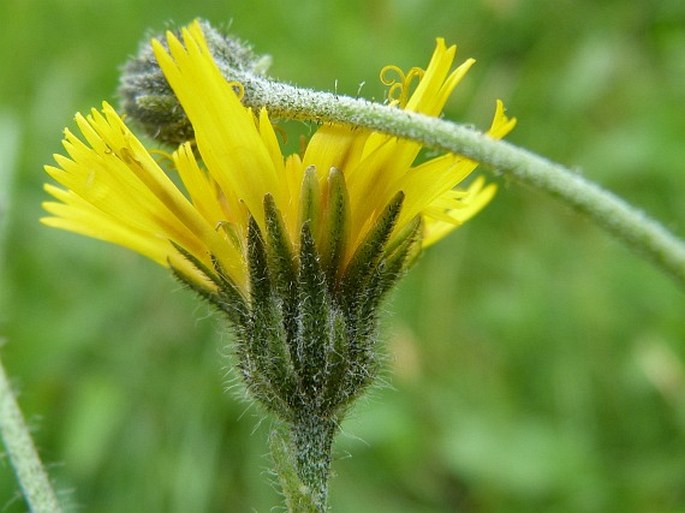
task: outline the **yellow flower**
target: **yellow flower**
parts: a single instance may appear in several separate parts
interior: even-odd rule
[[[151,46],[161,70],[192,125],[193,140],[182,143],[172,154],[146,149],[109,104],[75,117],[80,135],[65,130],[64,155],[55,155],[56,166],[46,166],[46,171],[60,186],[49,184],[44,187],[56,199],[43,205],[51,215],[41,220],[45,224],[109,241],[134,250],[169,268],[181,280],[225,314],[234,328],[237,368],[252,397],[291,426],[299,452],[312,449],[306,433],[327,433],[328,444],[347,407],[373,382],[381,363],[377,351],[378,305],[421,249],[440,239],[480,211],[491,199],[496,188],[478,177],[465,187],[458,187],[478,164],[460,155],[446,154],[417,163],[421,144],[365,129],[326,123],[315,132],[302,153],[284,157],[266,109],[255,112],[242,104],[243,85],[226,81],[211,53],[199,22],[195,22],[181,31],[181,39],[167,32],[165,45],[154,39]],[[469,59],[452,71],[456,48],[439,39],[427,69],[413,68],[406,74],[393,65],[383,69],[380,79],[389,86],[388,99],[392,107],[438,117],[451,93],[474,61]],[[502,103],[498,101],[489,135],[499,139],[512,129],[516,121],[505,116]],[[318,470],[326,474],[330,461],[326,455]],[[311,475],[300,470],[300,478],[309,479]],[[154,69],[152,81],[162,79]]]
[[[401,206],[386,246],[393,247],[421,219],[421,246],[428,246],[475,215],[492,197],[496,188],[479,177],[464,189],[457,187],[474,169],[478,163],[458,155],[445,154],[415,165],[421,144],[370,131],[333,124],[322,125],[311,138],[303,154],[284,157],[266,109],[256,113],[241,104],[241,85],[225,81],[210,52],[198,21],[182,30],[182,40],[167,32],[168,49],[155,39],[152,43],[157,61],[194,128],[195,140],[180,145],[169,158],[180,180],[172,179],[153,155],[136,137],[108,103],[86,116],[75,115],[80,136],[66,129],[63,144],[67,155],[55,155],[56,166],[46,166],[47,173],[62,186],[48,185],[44,187],[57,201],[46,202],[43,207],[52,215],[42,219],[42,223],[115,243],[137,251],[164,266],[170,266],[209,290],[214,287],[200,268],[220,270],[245,298],[249,295],[248,233],[251,218],[266,233],[265,197],[277,208],[294,255],[298,252],[302,224],[308,222],[317,247],[324,257],[333,237],[341,237],[334,275],[340,275],[399,192]],[[468,60],[451,72],[456,46],[447,47],[441,38],[425,71],[415,68],[405,75],[395,67],[384,68],[382,78],[390,87],[389,99],[396,107],[437,117],[451,93],[473,62]],[[336,215],[332,189],[345,192],[345,225],[338,235],[332,235],[330,223]],[[512,129],[516,120],[507,118],[499,100],[489,134],[499,139]],[[391,85],[386,75],[395,71],[401,80]],[[412,93],[409,86],[419,79]]]

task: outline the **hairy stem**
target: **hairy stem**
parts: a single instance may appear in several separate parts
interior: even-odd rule
[[[330,473],[331,455],[332,444],[335,431],[335,425],[330,419],[322,419],[315,415],[301,417],[296,424],[292,426],[293,438],[298,473],[302,481],[309,490],[314,503],[321,513],[327,511],[328,483]]]
[[[551,194],[588,217],[630,247],[636,250],[674,278],[681,286],[685,286],[685,244],[661,225],[621,199],[571,170],[511,144],[491,138],[478,131],[451,122],[356,98],[315,91],[278,82],[256,72],[258,67],[251,52],[236,51],[236,42],[221,35],[207,24],[204,28],[220,69],[227,80],[239,82],[244,90],[243,103],[256,111],[266,107],[271,117],[347,124],[417,141],[428,147],[459,154],[499,170],[515,180]],[[132,61],[122,80],[121,94],[125,99],[125,110],[150,130],[153,137],[176,143],[191,137],[192,128],[171,90],[161,85],[166,83],[149,49]]]
[[[460,154],[500,170],[520,182],[551,194],[588,217],[672,276],[681,286],[685,286],[685,244],[664,227],[618,197],[569,169],[503,141],[495,140],[479,132],[451,122],[358,99],[299,88],[246,74],[242,76],[238,73],[234,76],[245,84],[245,103],[253,107],[266,107],[272,116],[321,122],[335,122],[353,125],[417,141],[429,147]]]
[[[270,439],[270,448],[281,487],[289,513],[327,513],[328,484],[330,473],[332,443],[336,429],[336,423],[329,419],[323,419],[316,415],[304,415],[286,427],[282,425],[274,427]]]
[[[1,361],[0,362],[0,432],[14,469],[26,500],[32,513],[60,513],[61,511],[47,475],[42,465],[29,432],[9,383]]]

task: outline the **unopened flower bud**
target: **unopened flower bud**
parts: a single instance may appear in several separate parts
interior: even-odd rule
[[[121,108],[126,115],[133,120],[151,137],[161,142],[174,146],[194,138],[194,130],[185,112],[168,83],[158,63],[148,39],[140,47],[138,53],[124,65],[120,81],[119,94],[121,98]],[[209,49],[224,77],[230,82],[247,83],[264,75],[271,62],[270,56],[257,56],[248,44],[232,36],[223,34],[206,22],[200,22]],[[168,49],[166,37],[157,37],[164,47]]]

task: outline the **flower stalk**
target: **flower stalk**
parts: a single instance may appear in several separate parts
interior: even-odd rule
[[[669,275],[681,286],[685,288],[685,243],[661,224],[614,194],[570,169],[507,142],[490,137],[478,131],[453,122],[360,99],[293,86],[270,79],[256,63],[265,61],[251,53],[245,64],[238,65],[224,57],[235,42],[207,26],[205,30],[222,73],[229,80],[240,82],[244,89],[243,103],[254,109],[266,108],[273,117],[325,123],[342,123],[419,142],[425,146],[462,155],[495,169],[520,183],[550,194],[585,216]],[[150,78],[160,74],[149,61],[144,73],[126,73],[122,85],[123,107],[153,135],[168,125],[164,118],[174,111],[174,124],[185,128],[179,132],[185,135],[191,130],[181,108],[169,109],[169,105],[178,105],[170,89],[162,85],[156,89],[142,86],[150,83]],[[157,111],[159,105],[164,105],[164,115]]]
[[[27,426],[15,397],[1,361],[0,362],[0,433],[28,506],[33,513],[61,513],[61,509],[39,457]]]
[[[498,170],[521,183],[550,194],[587,217],[666,273],[681,287],[685,287],[685,243],[658,222],[616,195],[568,168],[505,141],[493,139],[475,130],[452,122],[415,113],[401,111],[358,99],[300,89],[292,97],[273,95],[267,107],[279,112],[284,116],[306,120],[346,123],[413,140],[435,149],[458,153]],[[259,102],[267,98],[260,96]],[[281,90],[279,86],[273,92]]]
[[[275,468],[288,513],[319,513],[327,511],[328,480],[330,471],[332,439],[335,433],[335,427],[328,424],[329,429],[300,430],[299,441],[296,446],[293,432],[284,425],[275,426],[270,436],[269,443]],[[307,438],[311,441],[312,445],[306,445]],[[301,456],[308,455],[306,459]],[[304,436],[306,431],[309,436]]]
[[[292,440],[298,475],[306,487],[314,505],[319,513],[327,511],[328,486],[330,471],[332,446],[334,437],[337,431],[337,426],[335,421],[312,414],[304,413],[292,426]]]

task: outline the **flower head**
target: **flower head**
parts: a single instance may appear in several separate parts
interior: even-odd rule
[[[375,306],[421,248],[433,243],[472,217],[490,201],[496,188],[480,178],[460,189],[459,184],[472,173],[478,163],[459,155],[445,154],[416,164],[421,144],[363,129],[333,124],[322,125],[310,139],[303,153],[283,156],[277,136],[266,109],[254,111],[241,104],[242,85],[226,81],[214,59],[198,21],[181,30],[181,38],[167,32],[165,45],[153,39],[152,46],[156,60],[192,125],[195,140],[183,142],[171,155],[147,150],[109,103],[75,119],[81,135],[65,130],[65,155],[55,155],[56,166],[46,166],[47,173],[62,186],[46,185],[46,190],[57,200],[43,204],[50,215],[42,223],[113,242],[132,249],[173,270],[185,282],[228,314],[243,340],[242,371],[257,397],[285,417],[292,414],[294,397],[306,404],[304,389],[316,391],[317,408],[330,412],[347,402],[372,377],[375,359],[369,353],[375,327]],[[439,39],[426,70],[414,68],[405,74],[397,67],[386,67],[380,77],[389,87],[389,101],[395,107],[436,117],[474,60],[468,60],[452,71],[456,48]],[[498,101],[489,135],[503,137],[514,125]],[[287,362],[274,369],[275,355]],[[162,169],[164,161],[178,177]]]

